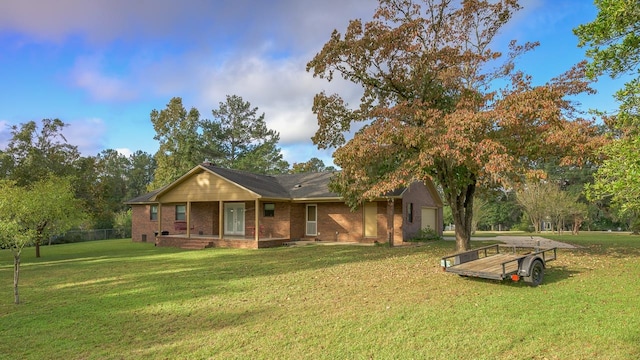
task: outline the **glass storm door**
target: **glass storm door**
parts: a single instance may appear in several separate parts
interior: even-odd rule
[[[224,234],[227,235],[245,235],[245,203],[225,203],[224,206],[225,223]]]
[[[315,204],[306,205],[306,236],[317,236],[317,207]]]

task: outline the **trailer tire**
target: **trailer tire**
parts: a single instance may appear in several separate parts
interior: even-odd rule
[[[535,259],[532,264],[529,273],[530,276],[526,277],[525,280],[530,286],[535,287],[542,283],[544,276],[544,266],[541,260]]]

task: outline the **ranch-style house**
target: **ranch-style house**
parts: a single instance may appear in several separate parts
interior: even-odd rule
[[[340,196],[327,188],[333,172],[274,175],[262,175],[222,168],[208,162],[196,166],[171,184],[128,201],[132,209],[132,240],[138,242],[154,242],[158,246],[170,246],[195,249],[209,247],[258,248],[278,246],[300,240],[330,242],[384,243],[390,241],[397,245],[417,235],[420,229],[429,227],[441,235],[443,228],[442,201],[432,183],[415,182],[405,189],[400,189],[374,201],[368,202],[354,211],[348,207]]]

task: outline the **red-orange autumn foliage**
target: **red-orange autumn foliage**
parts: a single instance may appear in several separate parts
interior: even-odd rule
[[[320,148],[335,147],[334,162],[342,168],[333,185],[353,206],[365,199],[379,197],[414,180],[435,179],[443,188],[446,200],[451,207],[456,228],[456,248],[461,251],[469,248],[473,200],[478,185],[496,186],[529,176],[531,164],[549,156],[560,156],[565,164],[584,162],[602,142],[591,122],[577,117],[568,96],[591,91],[584,75],[584,64],[579,64],[569,71],[543,85],[533,86],[531,77],[516,69],[516,58],[538,45],[530,43],[519,45],[513,40],[506,55],[489,48],[499,30],[520,7],[515,0],[490,1],[471,0],[459,1],[437,0],[412,1],[408,0],[381,0],[372,21],[351,20],[344,36],[335,30],[329,41],[307,66],[314,75],[331,81],[336,74],[363,87],[363,94],[357,107],[352,108],[338,95],[316,94],[313,110],[320,126],[313,139]],[[345,136],[356,121],[365,123],[347,142]]]

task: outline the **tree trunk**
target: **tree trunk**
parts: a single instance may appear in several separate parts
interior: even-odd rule
[[[40,247],[42,240],[43,236],[43,232],[48,223],[49,222],[45,221],[39,225],[37,229],[37,235],[35,241],[35,250],[36,258],[40,258]]]
[[[534,233],[539,233],[540,231],[540,220],[535,217],[531,216],[530,215],[530,220],[534,229]]]
[[[14,302],[16,304],[20,304],[18,287],[19,278],[20,256],[19,254],[14,254]]]
[[[387,202],[387,231],[388,243],[390,247],[394,247],[394,200],[390,198]]]
[[[476,185],[475,178],[472,184],[467,185],[465,189],[457,194],[450,194],[448,201],[451,207],[455,227],[456,247],[456,251],[466,251],[471,248],[470,241],[472,228],[473,210],[473,202]]]
[[[574,222],[573,226],[572,235],[578,235],[579,233],[579,231],[583,221],[582,217],[578,216],[574,216]]]

